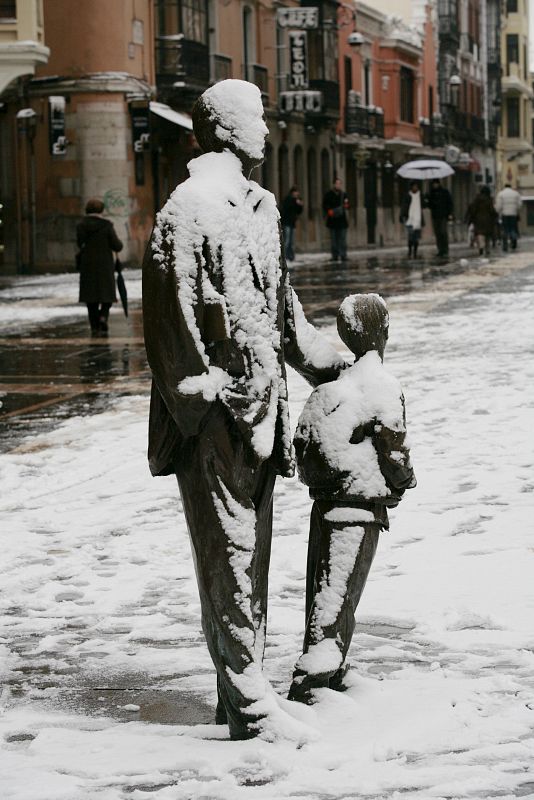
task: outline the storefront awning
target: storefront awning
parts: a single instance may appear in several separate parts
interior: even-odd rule
[[[150,111],[160,117],[189,131],[193,131],[192,121],[190,116],[182,112],[176,111],[167,105],[159,102],[151,101],[150,104]]]

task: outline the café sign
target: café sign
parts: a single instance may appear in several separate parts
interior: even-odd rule
[[[318,7],[293,7],[291,8],[279,8],[277,11],[277,23],[280,28],[302,29],[306,30],[318,28],[319,18],[319,11]]]

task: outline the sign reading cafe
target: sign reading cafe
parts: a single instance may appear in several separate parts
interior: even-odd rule
[[[319,10],[318,7],[293,7],[291,8],[279,8],[277,11],[277,25],[282,28],[301,29],[317,29],[319,18],[318,14]]]

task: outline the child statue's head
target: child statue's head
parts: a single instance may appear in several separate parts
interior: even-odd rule
[[[358,359],[370,351],[376,350],[382,359],[388,338],[389,318],[386,303],[379,295],[371,293],[369,294],[356,294],[347,296],[340,306],[337,317],[338,332],[342,340]]]

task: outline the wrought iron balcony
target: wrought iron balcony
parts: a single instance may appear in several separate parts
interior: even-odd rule
[[[171,86],[178,88],[200,90],[208,86],[210,77],[209,50],[207,45],[187,39],[181,34],[156,37],[156,80],[158,85]]]
[[[218,54],[212,54],[212,78],[214,82],[219,82],[219,81],[232,78],[232,58]]]
[[[339,95],[339,85],[338,81],[316,80],[313,79],[309,81],[309,89],[312,91],[317,91],[322,92],[323,102],[324,115],[337,118],[339,117],[339,104],[340,100]]]
[[[384,138],[384,120],[383,113],[373,107],[369,107],[351,104],[346,106],[345,113],[345,132],[349,134],[354,133],[364,136]]]
[[[447,138],[445,126],[440,122],[426,121],[421,123],[421,138],[423,145],[430,147],[442,147],[446,144]]]
[[[482,117],[453,108],[449,108],[446,115],[447,137],[449,142],[458,142],[466,146],[482,145],[486,143],[486,132],[485,121]]]
[[[458,23],[456,15],[452,14],[443,14],[439,13],[439,38],[451,38],[458,42]]]

